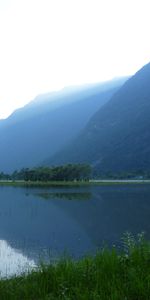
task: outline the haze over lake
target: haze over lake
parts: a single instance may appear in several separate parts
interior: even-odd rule
[[[145,184],[139,185],[119,185],[64,188],[38,188],[0,187],[0,231],[1,257],[0,272],[2,276],[21,272],[26,269],[29,264],[32,268],[42,259],[54,261],[64,254],[70,255],[76,258],[81,257],[87,253],[93,253],[106,242],[110,246],[114,244],[120,247],[123,234],[127,231],[136,234],[145,231],[146,237],[150,238],[149,208],[150,210],[150,186]]]

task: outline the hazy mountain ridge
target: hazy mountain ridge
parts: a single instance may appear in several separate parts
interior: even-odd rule
[[[47,157],[53,155],[64,147],[68,143],[75,138],[84,127],[95,112],[105,103],[110,99],[112,95],[123,83],[127,79],[123,78],[123,79],[116,80],[98,85],[94,85],[77,89],[61,93],[55,93],[49,97],[49,95],[41,96],[34,100],[24,107],[16,111],[8,118],[0,122],[0,170],[9,172],[24,167],[31,167],[36,165],[43,161]]]
[[[86,127],[74,142],[67,148],[62,151],[49,160],[49,164],[58,164],[72,162],[89,162],[98,170],[103,172],[108,171],[128,171],[140,169],[146,169],[150,168],[150,89],[150,62],[140,70],[131,78],[112,96],[111,100],[102,107],[91,119]]]

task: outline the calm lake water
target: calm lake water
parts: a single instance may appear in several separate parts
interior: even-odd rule
[[[110,246],[114,244],[119,246],[121,243],[121,238],[124,232],[128,231],[134,234],[144,231],[147,238],[150,238],[150,185],[114,185],[110,186],[85,187],[69,188],[36,188],[0,187],[0,272],[1,276],[8,276],[22,272],[30,267],[34,267],[42,259],[54,261],[62,255],[68,254],[74,257],[81,257],[87,253],[93,253],[106,242]]]

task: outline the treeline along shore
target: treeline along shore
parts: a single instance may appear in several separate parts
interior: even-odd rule
[[[11,174],[6,174],[3,172],[0,173],[0,185],[15,185],[13,186],[22,185],[30,185],[28,186],[37,185],[45,185],[49,186],[54,185],[58,186],[69,185],[77,186],[78,185],[90,185],[111,184],[134,183],[150,183],[150,172],[142,170],[138,171],[115,173],[109,173],[111,172],[103,173],[95,174],[95,173],[91,166],[87,164],[67,164],[67,165],[48,167],[22,168],[20,171],[16,170]]]
[[[91,173],[91,169],[90,165],[86,164],[69,164],[65,165],[52,167],[44,167],[28,168],[24,168],[18,171],[17,170],[15,171],[11,174],[6,174],[2,172],[0,174],[0,180],[2,181],[6,180],[7,181],[26,181],[26,182],[30,181],[34,182],[37,181],[41,182],[56,181],[85,181],[90,179]]]

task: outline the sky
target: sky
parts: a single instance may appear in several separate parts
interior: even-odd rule
[[[6,118],[15,109],[24,105],[34,98],[39,94],[61,89],[63,87],[104,81],[116,77],[133,74],[145,64],[150,61],[150,42],[149,33],[150,25],[149,10],[150,4],[149,0],[0,0],[0,118]]]

